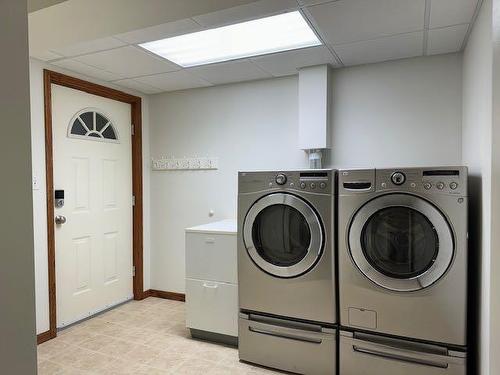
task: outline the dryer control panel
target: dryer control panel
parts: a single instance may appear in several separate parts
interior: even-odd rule
[[[461,196],[467,196],[467,167],[460,166],[456,167],[405,168],[353,170],[339,170],[339,176],[340,186],[339,194],[345,194],[371,192],[396,191],[404,191],[428,194],[445,194]]]
[[[239,193],[251,193],[269,189],[290,190],[305,192],[331,194],[335,189],[335,172],[332,170],[305,170],[301,171],[275,171],[239,172]]]

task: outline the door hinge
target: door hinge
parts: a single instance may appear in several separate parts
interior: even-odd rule
[[[135,135],[135,128],[134,124],[131,124],[131,134],[134,135]]]
[[[132,204],[134,207],[136,203],[136,199],[134,195],[132,197]]]
[[[136,268],[134,265],[132,268],[132,275],[135,276],[136,274]]]

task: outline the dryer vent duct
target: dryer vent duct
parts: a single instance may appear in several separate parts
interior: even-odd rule
[[[307,152],[309,160],[309,168],[316,169],[322,168],[322,150],[331,148],[331,118],[330,114],[331,102],[331,77],[329,65],[320,65],[299,69],[299,147]]]
[[[312,149],[314,150],[307,150],[308,154],[309,162],[309,168],[312,169],[321,169],[322,167],[322,151],[318,149],[318,150]]]

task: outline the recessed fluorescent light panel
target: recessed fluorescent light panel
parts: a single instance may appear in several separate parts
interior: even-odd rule
[[[183,67],[189,67],[231,60],[289,50],[320,45],[320,41],[298,10],[269,17],[207,30],[140,44],[141,47],[173,62]]]

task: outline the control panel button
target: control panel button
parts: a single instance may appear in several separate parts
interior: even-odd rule
[[[382,182],[381,185],[382,188],[386,188],[387,186],[388,185],[384,182]]]
[[[451,182],[449,186],[452,190],[456,190],[458,187],[458,183],[454,182]]]
[[[294,187],[294,183],[292,182],[290,182],[289,185],[290,187]]]
[[[432,185],[431,183],[427,182],[423,184],[424,189],[428,190],[431,189]]]
[[[394,172],[391,177],[391,181],[396,185],[401,185],[405,182],[406,178],[405,174],[401,172]]]
[[[281,173],[276,176],[275,180],[278,185],[284,185],[286,183],[287,179],[286,175],[285,175]]]
[[[436,184],[436,188],[440,190],[444,189],[444,185],[445,186],[443,182],[439,182]]]
[[[417,187],[415,186],[417,185],[413,182],[409,185],[413,188]]]
[[[311,190],[312,189],[315,189],[316,187],[316,185],[313,181],[310,185]]]
[[[306,183],[305,182],[301,182],[300,185],[301,188],[304,189],[306,188]]]
[[[327,188],[326,187],[326,183],[322,182],[320,184],[320,188],[323,189]]]

